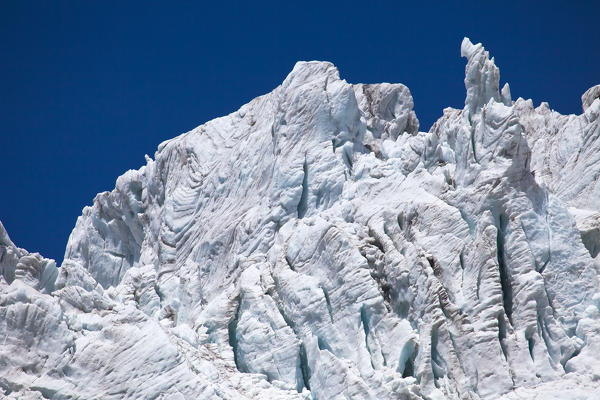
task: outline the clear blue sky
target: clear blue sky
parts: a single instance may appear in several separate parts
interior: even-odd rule
[[[117,177],[128,169],[141,167],[145,153],[153,155],[158,144],[206,121],[231,112],[258,95],[269,92],[281,82],[297,60],[330,60],[338,66],[341,76],[349,82],[402,82],[411,89],[422,130],[427,130],[447,106],[462,108],[464,101],[464,64],[459,51],[462,36],[469,36],[473,42],[481,42],[490,50],[501,70],[501,84],[508,80],[514,97],[532,98],[536,105],[547,100],[552,108],[563,113],[581,113],[580,94],[600,80],[600,1],[568,2],[537,2],[540,6],[505,2],[432,3],[424,1],[394,2],[311,2],[233,3],[225,1],[207,2],[176,2],[40,1],[1,1],[0,6],[0,177],[0,218],[16,245],[61,261],[68,236],[83,206],[91,204],[95,193],[113,189]]]

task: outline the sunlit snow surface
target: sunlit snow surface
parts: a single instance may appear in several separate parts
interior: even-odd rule
[[[600,387],[600,85],[583,94],[583,114],[562,116],[543,103],[535,109],[530,99],[512,101],[508,84],[499,90],[499,70],[483,47],[464,39],[460,52],[467,60],[465,83],[467,92],[464,110],[447,108],[429,132],[420,132],[409,89],[400,84],[351,85],[340,79],[337,69],[327,62],[300,62],[276,90],[256,99],[230,115],[212,121],[160,145],[152,161],[119,177],[113,191],[99,194],[79,218],[68,242],[64,263],[57,269],[53,261],[15,247],[0,224],[0,395],[12,399],[498,399],[599,399]]]

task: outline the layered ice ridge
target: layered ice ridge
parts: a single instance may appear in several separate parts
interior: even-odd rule
[[[63,264],[57,269],[53,261],[17,248],[0,224],[0,360],[0,389],[8,398],[305,399],[507,399],[541,396],[595,398],[600,374],[600,168],[600,100],[594,87],[582,95],[583,114],[562,116],[544,103],[534,109],[531,100],[512,99],[508,83],[500,90],[500,71],[483,46],[464,38],[460,54],[468,60],[465,72],[466,99],[464,109],[447,108],[428,132],[421,132],[409,89],[400,84],[350,84],[340,78],[338,70],[328,62],[299,62],[278,88],[235,111],[159,145],[153,159],[146,155],[146,165],[118,177],[114,191],[97,194],[92,206],[84,208],[69,239]]]

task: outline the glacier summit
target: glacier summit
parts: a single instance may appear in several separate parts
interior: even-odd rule
[[[252,101],[237,111],[163,143],[144,166],[118,177],[114,191],[97,194],[92,206],[85,207],[70,236],[62,265],[15,246],[0,223],[0,397],[11,399],[315,399],[599,399],[600,390],[600,84],[582,95],[582,115],[561,115],[544,103],[535,108],[531,100],[512,100],[508,83],[500,89],[499,70],[483,46],[464,38],[460,54],[468,60],[465,72],[466,99],[464,109],[447,108],[428,132],[421,132],[409,89],[401,84],[350,84],[340,78],[337,68],[326,62],[299,62],[277,89]]]

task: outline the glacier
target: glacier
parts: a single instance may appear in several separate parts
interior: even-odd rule
[[[92,206],[85,207],[70,236],[62,265],[16,246],[0,223],[0,396],[9,399],[315,399],[598,399],[600,390],[600,84],[582,95],[582,115],[561,115],[544,102],[536,108],[531,100],[512,100],[509,84],[500,87],[500,71],[484,47],[465,38],[459,51],[467,61],[465,72],[466,101],[463,109],[447,108],[428,132],[420,131],[410,90],[402,84],[350,84],[341,79],[335,66],[327,62],[298,62],[280,86],[231,113],[163,143],[145,165],[118,177],[114,190],[96,195]]]

